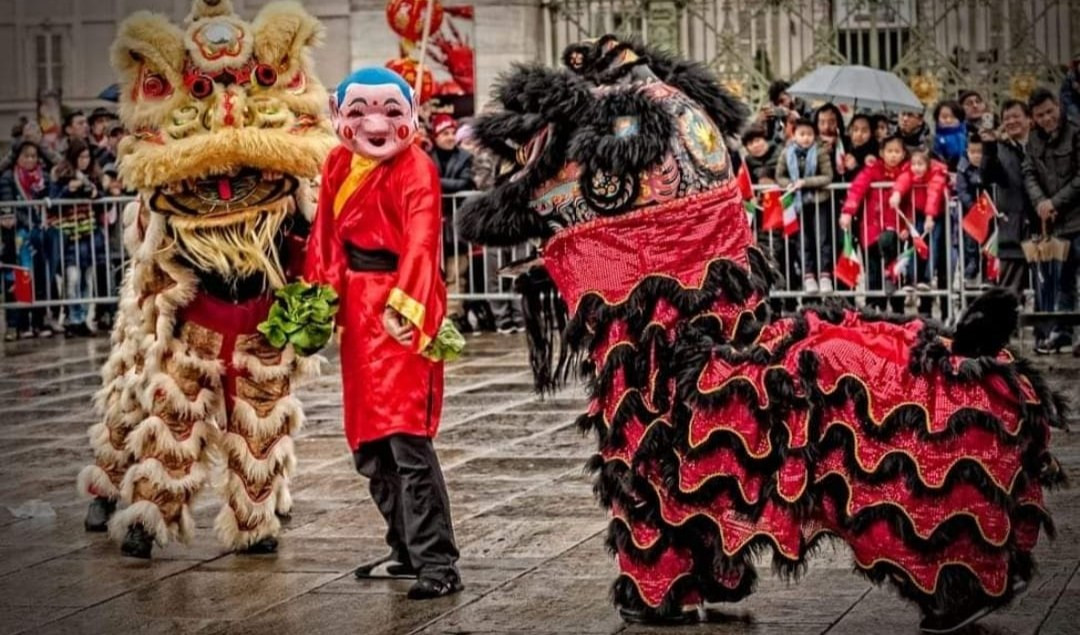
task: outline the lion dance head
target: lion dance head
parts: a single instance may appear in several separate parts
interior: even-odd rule
[[[229,0],[196,0],[182,29],[162,16],[143,11],[132,15],[122,26],[112,49],[112,61],[121,77],[121,119],[132,133],[120,145],[120,171],[127,185],[137,188],[150,211],[164,216],[166,237],[174,240],[181,258],[194,268],[230,281],[260,279],[276,288],[285,282],[278,247],[284,229],[305,222],[306,182],[319,174],[323,159],[336,142],[323,113],[328,97],[313,71],[309,50],[322,38],[322,26],[295,1],[268,4],[251,23],[238,18]]]

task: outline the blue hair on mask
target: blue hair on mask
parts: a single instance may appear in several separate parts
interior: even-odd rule
[[[344,100],[348,87],[355,84],[372,86],[381,85],[394,85],[399,88],[408,103],[412,104],[412,90],[408,83],[398,74],[388,69],[380,67],[369,67],[354,72],[338,85],[336,92],[337,101],[340,105]]]

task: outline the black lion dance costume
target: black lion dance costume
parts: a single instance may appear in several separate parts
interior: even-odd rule
[[[841,307],[813,308],[770,322],[766,303],[774,269],[754,244],[724,138],[738,130],[745,112],[702,67],[608,37],[567,49],[564,70],[521,66],[502,80],[495,96],[501,108],[477,121],[476,139],[502,161],[501,178],[493,190],[467,203],[460,228],[471,241],[496,246],[542,238],[543,265],[569,311],[556,364],[552,332],[561,325],[550,293],[541,293],[536,268],[523,278],[533,367],[541,389],[556,387],[581,355],[592,402],[578,423],[596,434],[599,450],[591,462],[599,498],[611,514],[609,541],[620,570],[612,595],[626,620],[680,624],[706,615],[705,603],[738,601],[753,592],[753,554],[771,547],[776,570],[796,574],[817,542],[830,536],[850,545],[857,570],[875,582],[889,581],[923,610],[925,632],[950,632],[1009,602],[1033,575],[1032,551],[1042,529],[1053,530],[1041,488],[1064,479],[1048,448],[1051,427],[1064,427],[1063,404],[1025,363],[1004,350],[1018,317],[1014,298],[994,292],[975,301],[954,333],[923,319],[872,315]]]

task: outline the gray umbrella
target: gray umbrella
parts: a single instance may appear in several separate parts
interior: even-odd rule
[[[925,107],[903,81],[896,74],[863,66],[849,66],[828,65],[819,67],[792,85],[788,90],[790,94],[810,101],[821,100],[838,104],[849,104],[853,110],[892,111],[923,111]]]

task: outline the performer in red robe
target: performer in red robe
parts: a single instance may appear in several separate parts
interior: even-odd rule
[[[368,478],[372,497],[388,524],[389,555],[356,569],[358,579],[384,575],[419,577],[408,597],[418,599],[442,596],[463,589],[455,563],[458,559],[445,484],[432,441],[438,429],[443,395],[443,364],[435,344],[445,315],[446,292],[440,269],[441,197],[439,176],[430,158],[412,142],[416,128],[411,91],[402,78],[383,68],[359,70],[342,83],[332,101],[332,118],[342,145],[332,151],[324,167],[318,209],[308,245],[306,275],[309,281],[332,285],[342,299],[337,323],[342,329],[340,340],[346,437],[360,473]]]

